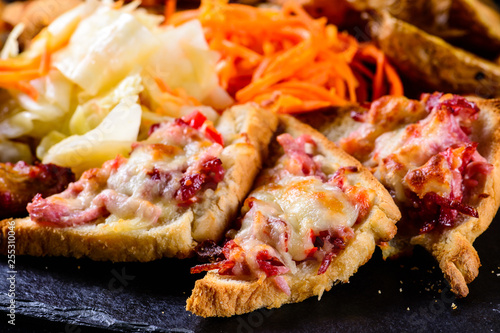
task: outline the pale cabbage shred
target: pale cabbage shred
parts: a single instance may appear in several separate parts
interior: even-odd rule
[[[139,130],[146,132],[150,125],[169,117],[179,117],[193,110],[193,105],[199,105],[199,109],[211,120],[215,121],[219,115],[211,108],[224,109],[233,102],[227,93],[219,86],[215,68],[219,55],[209,49],[199,21],[191,21],[179,27],[161,27],[162,17],[148,14],[134,2],[115,10],[111,1],[86,0],[88,1],[62,15],[49,25],[48,30],[54,40],[71,36],[67,45],[53,54],[51,70],[47,75],[30,82],[40,95],[36,101],[25,94],[17,91],[9,91],[11,99],[8,104],[6,115],[0,115],[0,162],[23,160],[30,162],[28,145],[12,141],[19,138],[30,137],[40,140],[36,153],[43,163],[54,163],[72,168],[78,175],[86,169],[101,166],[103,161],[112,159],[119,153],[127,155],[131,144],[138,139]],[[158,80],[162,81],[171,89],[181,89],[200,103],[185,105],[168,102],[173,96],[161,90],[157,84]],[[3,54],[7,56],[16,56],[17,43],[12,42],[20,32],[22,27],[15,30]],[[40,53],[44,45],[36,41],[21,56],[29,57]],[[154,113],[160,107],[162,114]]]

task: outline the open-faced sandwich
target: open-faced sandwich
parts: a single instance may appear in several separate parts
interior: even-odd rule
[[[345,108],[332,113],[305,116],[301,119],[306,121],[359,160],[384,184],[400,207],[403,217],[398,223],[398,232],[395,238],[381,247],[385,257],[393,257],[409,251],[415,245],[422,245],[435,257],[455,293],[460,296],[468,295],[468,284],[477,276],[480,262],[472,243],[489,226],[499,207],[500,175],[500,101],[466,98],[449,94],[435,93],[422,95],[421,101],[398,97],[384,97],[372,103],[369,110]]]
[[[86,256],[96,260],[129,261],[147,261],[165,257],[185,257],[191,255],[197,243],[207,240],[220,240],[250,188],[260,166],[269,141],[277,125],[277,117],[253,104],[248,104],[227,109],[214,125],[198,110],[184,117],[152,126],[149,137],[144,141],[133,143],[129,158],[119,155],[115,159],[105,162],[102,167],[86,170],[78,181],[70,184],[65,191],[45,198],[38,194],[28,206],[29,217],[15,220],[16,240],[16,254],[40,255]],[[12,220],[1,221],[1,245],[6,248],[8,227]]]
[[[315,295],[320,296],[338,282],[346,282],[372,255],[377,244],[391,239],[396,231],[395,224],[401,215],[387,191],[360,163],[337,147],[315,130],[291,117],[281,116],[277,139],[271,143],[269,162],[258,178],[254,188],[245,201],[241,217],[228,233],[218,261],[193,267],[192,272],[209,271],[203,279],[197,281],[191,297],[187,300],[187,309],[200,316],[228,316],[249,312],[262,307],[279,307],[284,304],[298,302]]]

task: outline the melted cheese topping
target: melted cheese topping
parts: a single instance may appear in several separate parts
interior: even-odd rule
[[[365,165],[371,167],[375,167],[374,174],[383,184],[395,190],[396,198],[400,201],[406,201],[405,188],[406,184],[404,178],[409,171],[419,168],[429,161],[430,158],[449,147],[455,145],[464,145],[471,142],[467,136],[461,129],[457,118],[453,116],[443,109],[435,109],[424,119],[414,124],[408,125],[400,129],[385,133],[379,136],[376,140],[374,149]],[[435,187],[437,179],[435,177],[433,187]]]
[[[260,187],[252,192],[250,196],[256,199],[253,208],[243,217],[242,226],[236,237],[241,247],[250,248],[255,246],[245,246],[248,240],[256,238],[269,244],[279,251],[283,260],[293,272],[295,266],[292,261],[301,261],[307,258],[307,250],[314,247],[310,236],[312,231],[315,235],[322,231],[335,229],[339,227],[352,227],[358,218],[358,210],[353,206],[344,192],[339,188],[323,182],[315,177],[308,177],[290,176],[281,178],[278,182]],[[277,242],[279,234],[288,231],[288,250]],[[267,222],[271,217],[283,221],[286,226],[281,223],[274,222],[269,228],[263,228],[262,224]],[[273,237],[273,229],[282,229]],[[251,241],[247,245],[255,242]]]
[[[178,136],[160,135],[171,130],[176,131],[177,129],[166,128],[158,130],[160,133],[150,137],[145,144],[137,147],[133,152],[127,162],[108,178],[107,187],[117,192],[136,199],[142,199],[161,209],[161,214],[158,220],[161,222],[175,219],[183,209],[178,207],[175,194],[180,187],[180,182],[185,172],[189,172],[189,168],[194,168],[206,154],[217,158],[223,150],[221,146],[197,135],[188,138],[185,134],[183,139]],[[132,218],[125,205],[121,207],[115,207],[107,221],[115,221],[120,218]],[[150,176],[153,169],[167,177],[161,181],[155,180]],[[140,215],[140,208],[145,207],[143,204],[135,210],[135,215]]]
[[[209,140],[199,131],[184,123],[163,123],[147,140],[134,145],[129,159],[120,156],[103,164],[102,168],[87,170],[78,181],[69,185],[67,190],[59,194],[44,199],[40,197],[30,205],[30,215],[39,221],[53,223],[59,225],[76,225],[94,222],[105,217],[105,223],[116,225],[119,221],[127,221],[128,227],[133,229],[133,224],[140,226],[172,222],[185,213],[187,206],[201,199],[196,195],[203,189],[205,184],[212,186],[220,181],[224,173],[219,157],[223,150],[222,146]],[[215,173],[217,178],[212,178],[211,173]]]

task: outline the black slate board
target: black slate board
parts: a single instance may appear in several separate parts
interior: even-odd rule
[[[203,319],[185,311],[184,306],[197,277],[188,273],[190,267],[196,263],[192,260],[165,259],[149,263],[123,263],[95,262],[85,259],[16,257],[16,326],[7,324],[6,312],[0,315],[0,332],[66,332],[70,333],[107,332],[329,332],[337,331],[348,332],[500,332],[500,213],[487,231],[475,243],[482,262],[479,276],[470,286],[470,295],[464,299],[455,299],[434,260],[423,249],[418,249],[412,258],[383,262],[378,250],[372,259],[353,276],[350,283],[336,286],[319,301],[315,298],[273,310],[263,309],[250,314],[228,318]],[[8,270],[6,257],[1,257],[0,303],[1,311],[5,312],[9,301],[6,295],[8,284],[6,279]]]

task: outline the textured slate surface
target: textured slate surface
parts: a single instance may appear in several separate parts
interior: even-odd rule
[[[488,231],[475,242],[482,261],[479,277],[470,286],[470,295],[464,299],[456,299],[450,292],[432,258],[423,250],[416,251],[414,258],[384,262],[377,251],[373,259],[359,270],[349,284],[336,286],[319,301],[313,298],[299,304],[287,305],[279,309],[257,311],[251,314],[229,318],[203,319],[187,313],[183,307],[197,277],[187,273],[195,261],[166,259],[150,263],[113,263],[63,258],[43,258],[17,257],[16,295],[17,307],[16,327],[8,325],[5,313],[1,314],[0,332],[62,332],[75,333],[116,331],[133,332],[323,332],[339,331],[356,332],[362,331],[395,332],[459,332],[471,330],[479,332],[500,332],[500,215]],[[4,293],[8,287],[6,279],[7,264],[3,256],[0,260],[1,282],[0,308],[5,311],[8,299]]]

